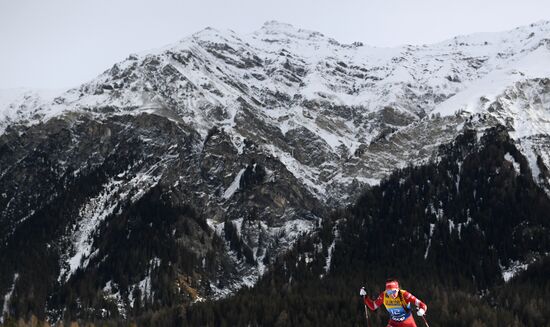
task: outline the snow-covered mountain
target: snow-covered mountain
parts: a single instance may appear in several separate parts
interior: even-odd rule
[[[505,125],[529,162],[535,179],[548,190],[549,180],[539,167],[550,167],[550,22],[541,22],[500,33],[485,33],[462,36],[431,45],[378,48],[359,43],[343,44],[322,34],[271,21],[247,36],[208,28],[161,49],[132,55],[81,86],[53,95],[0,93],[0,238],[6,253],[21,247],[30,232],[44,248],[26,245],[36,251],[35,256],[48,258],[50,271],[38,301],[48,302],[51,316],[61,317],[71,289],[94,278],[103,295],[115,301],[122,315],[135,306],[136,300],[162,305],[222,296],[246,285],[253,285],[272,260],[291,246],[299,235],[315,229],[331,208],[353,202],[364,188],[377,183],[397,168],[438,160],[437,146],[451,142],[465,128],[474,128],[481,132],[498,124]],[[125,254],[111,252],[114,246],[135,246],[140,237],[170,239],[163,250],[155,245],[142,248],[130,264],[140,266],[112,271],[112,265]],[[0,294],[14,289],[14,279],[35,283],[15,254],[5,255],[12,263],[3,269]],[[178,281],[172,296],[160,296],[162,273]],[[165,256],[166,247],[180,254]],[[158,208],[143,216],[149,206]],[[127,242],[117,241],[116,237],[126,236]],[[174,220],[160,221],[164,214]]]
[[[355,180],[359,184],[374,183],[396,167],[428,157],[435,143],[449,140],[453,135],[429,135],[425,141],[418,141],[426,132],[426,124],[430,131],[459,122],[449,116],[460,110],[475,113],[486,113],[489,106],[516,87],[516,83],[550,76],[549,62],[550,58],[550,23],[542,22],[501,33],[484,33],[458,37],[432,45],[378,48],[356,43],[350,45],[342,44],[317,32],[298,29],[290,25],[276,22],[267,22],[261,29],[247,36],[208,28],[178,42],[150,53],[130,56],[93,80],[42,104],[27,101],[3,112],[10,112],[19,107],[19,120],[31,123],[69,112],[91,113],[101,117],[112,114],[154,112],[180,119],[193,127],[204,137],[212,126],[224,128],[237,148],[242,147],[244,138],[253,139],[274,156],[282,159],[293,174],[306,182],[310,189],[320,198],[345,202],[344,192],[333,190],[348,190]],[[522,121],[518,137],[547,132],[549,127],[543,100],[542,107],[527,107],[530,122]],[[380,151],[376,145],[380,139],[390,139],[405,151]],[[273,130],[267,132],[250,123],[248,114]],[[428,117],[433,113],[446,117],[443,124],[432,121]],[[505,112],[499,117],[515,114],[510,105],[502,108]],[[316,155],[311,154],[305,143],[315,143]],[[414,143],[402,140],[412,136]],[[527,128],[531,123],[537,125],[536,129]],[[8,122],[4,119],[0,125],[5,127]]]

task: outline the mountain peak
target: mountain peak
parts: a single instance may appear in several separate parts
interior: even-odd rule
[[[529,24],[529,27],[544,27],[546,29],[550,29],[550,20],[539,20],[539,21]],[[520,28],[522,27],[517,27]]]
[[[217,37],[224,33],[221,31],[215,28],[209,26],[205,28],[194,33],[192,36],[196,38],[202,38]]]
[[[191,38],[197,41],[202,42],[225,43],[231,43],[238,42],[236,43],[243,42],[238,35],[234,31],[227,29],[222,30],[211,27],[207,27],[193,34]],[[189,38],[181,40],[185,42],[190,39]]]
[[[262,28],[271,29],[295,29],[295,27],[291,24],[274,20],[270,20],[265,22],[264,23],[262,27]]]
[[[325,37],[322,33],[315,31],[297,28],[290,24],[273,20],[264,23],[260,30],[257,31],[253,34],[258,35],[269,35],[270,37],[277,36],[281,36],[287,38],[305,39],[312,40],[318,40],[325,39]]]

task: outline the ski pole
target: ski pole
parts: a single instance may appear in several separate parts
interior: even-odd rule
[[[429,325],[424,315],[420,317],[423,319],[423,320],[426,327],[429,327]]]
[[[369,318],[367,305],[365,304],[364,303],[365,312],[365,314],[367,322],[367,327],[370,327],[370,323]],[[364,302],[365,296],[363,296],[363,302]]]

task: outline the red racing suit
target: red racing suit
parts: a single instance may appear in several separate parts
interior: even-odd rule
[[[374,311],[383,304],[386,308],[390,315],[390,319],[388,323],[387,327],[416,327],[416,324],[412,315],[412,311],[411,304],[413,304],[417,307],[427,310],[427,306],[413,295],[405,290],[399,290],[398,296],[394,298],[388,295],[384,292],[380,293],[377,299],[373,301],[367,296],[364,297],[364,302],[370,309]]]

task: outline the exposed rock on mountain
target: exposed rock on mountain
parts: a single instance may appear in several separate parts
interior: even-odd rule
[[[526,162],[508,160],[523,173],[527,165],[535,181],[550,193],[550,100],[550,22],[541,22],[506,32],[463,36],[432,45],[379,48],[358,44],[344,45],[320,33],[272,21],[248,36],[207,28],[172,45],[143,54],[133,54],[87,83],[51,97],[25,92],[20,95],[0,94],[0,261],[0,298],[5,314],[23,316],[31,312],[41,317],[89,319],[132,316],[143,309],[154,309],[227,296],[243,286],[253,286],[271,263],[293,245],[299,236],[314,231],[333,208],[353,203],[365,189],[401,168],[441,161],[440,146],[451,142],[466,129],[480,133],[503,124]]]

